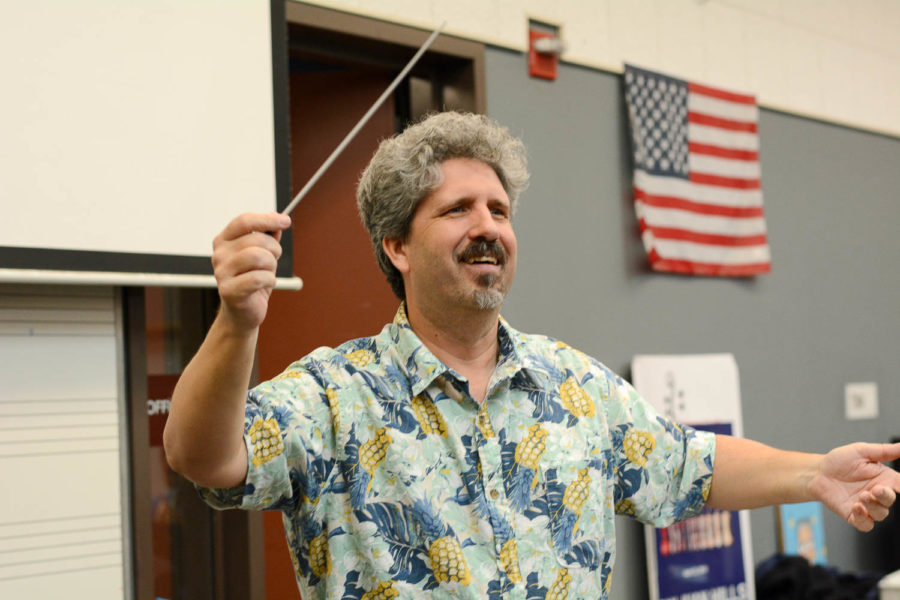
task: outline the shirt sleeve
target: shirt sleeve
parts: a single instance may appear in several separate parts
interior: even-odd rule
[[[201,496],[211,507],[219,509],[236,508],[259,510],[271,509],[294,510],[302,503],[317,500],[334,462],[334,436],[331,420],[330,398],[327,389],[312,372],[297,362],[279,376],[256,387],[248,392],[245,414],[244,439],[248,454],[248,473],[244,485],[229,489],[197,488]]]
[[[663,417],[624,380],[617,377],[610,383],[612,413],[608,415],[616,466],[615,503],[617,513],[632,516],[642,522],[658,527],[664,527],[698,514],[706,503],[710,490],[715,453],[715,435],[676,423]]]

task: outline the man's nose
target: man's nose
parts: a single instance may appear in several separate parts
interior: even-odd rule
[[[489,241],[498,240],[500,231],[496,218],[489,207],[485,206],[480,206],[472,211],[473,219],[472,227],[470,228],[469,235],[472,239],[479,238],[483,238]]]

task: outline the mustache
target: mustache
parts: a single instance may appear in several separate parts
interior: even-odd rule
[[[488,256],[497,260],[498,264],[505,264],[507,257],[506,250],[498,240],[490,241],[483,240],[477,240],[469,245],[459,254],[459,260],[466,261],[484,256]]]

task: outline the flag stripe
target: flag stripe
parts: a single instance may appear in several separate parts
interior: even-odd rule
[[[697,185],[686,179],[650,174],[640,169],[635,169],[634,187],[643,190],[648,194],[654,196],[669,196],[682,198],[701,203],[721,206],[745,208],[762,206],[762,194],[760,189],[715,188],[711,186]]]
[[[694,242],[692,243],[720,246],[740,247],[755,246],[767,243],[767,238],[765,234],[746,236],[731,236],[718,234],[702,233],[694,231],[669,227],[654,227],[641,223],[642,230],[649,230],[656,239]]]
[[[695,94],[688,94],[688,103],[690,110],[698,113],[705,114],[741,122],[753,123],[757,123],[759,119],[759,115],[758,108],[754,105],[735,104],[724,100]]]
[[[749,104],[756,105],[756,101],[754,96],[750,95],[736,93],[710,87],[700,84],[688,82],[688,88],[690,92],[721,99],[740,104]]]
[[[760,176],[760,167],[758,162],[752,161],[745,161],[691,153],[689,156],[689,168],[692,173],[695,172],[744,179],[754,179],[758,180]]]
[[[711,126],[732,131],[740,131],[752,133],[757,133],[757,124],[753,122],[739,121],[693,111],[688,111],[688,122],[693,123]]]
[[[741,189],[759,189],[761,186],[759,179],[749,179],[725,177],[711,174],[699,173],[691,173],[690,178],[691,181],[698,184]]]
[[[726,148],[755,151],[759,151],[759,143],[758,136],[754,133],[724,130],[723,129],[695,123],[688,123],[688,139],[693,142],[715,145]]]
[[[653,247],[661,257],[679,260],[691,260],[701,263],[726,265],[757,264],[768,262],[770,258],[767,246],[737,247],[739,248],[716,246],[683,241],[659,239],[654,239],[650,231],[644,233],[645,243],[647,236],[651,238]]]
[[[653,227],[670,227],[687,230],[691,230],[706,234],[717,234],[731,236],[746,236],[765,235],[766,231],[765,220],[761,217],[749,217],[736,219],[720,215],[714,215],[690,212],[672,208],[664,208],[636,203],[637,216],[640,220]]]
[[[715,264],[692,261],[660,258],[658,253],[654,251],[650,255],[657,257],[652,263],[653,269],[664,272],[711,276],[730,277],[744,277],[771,272],[771,267],[768,261],[756,264],[730,265]]]
[[[723,158],[727,158],[735,160],[758,161],[759,155],[757,151],[727,148],[710,144],[704,144],[696,142],[689,142],[689,151],[693,154],[712,156]]]
[[[670,196],[656,196],[648,194],[643,190],[635,187],[635,200],[650,207],[676,209],[699,214],[723,216],[733,218],[759,218],[763,216],[762,208],[757,206],[744,208],[738,207],[733,207],[702,203]]]

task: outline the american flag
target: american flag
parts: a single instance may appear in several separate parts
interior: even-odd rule
[[[747,276],[770,272],[771,260],[764,217],[759,163],[758,110],[754,97],[712,88],[626,65],[625,77],[626,95],[633,140],[635,205],[644,244],[654,270],[701,275],[726,276]]]

